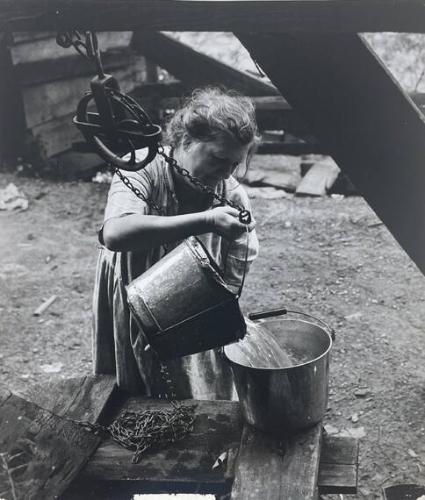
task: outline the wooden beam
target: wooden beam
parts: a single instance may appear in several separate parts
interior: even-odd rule
[[[248,426],[244,430],[236,466],[235,477],[231,496],[232,500],[279,500],[289,499],[296,500],[315,500],[317,496],[317,487],[322,431],[322,425],[318,424],[310,429],[298,434],[279,440],[274,437],[259,432]]]
[[[15,67],[16,78],[22,86],[32,86],[59,80],[66,80],[83,76],[89,76],[93,77],[95,73],[94,63],[76,54],[69,53],[69,55],[59,58],[45,59],[17,64]],[[102,62],[105,73],[122,68],[135,63],[139,57],[134,54],[127,48],[122,49],[113,49],[102,54]]]
[[[14,161],[17,156],[21,155],[24,149],[26,125],[25,120],[24,108],[21,91],[17,81],[14,69],[9,46],[9,37],[4,33],[0,33],[0,139],[0,166],[3,160],[10,161]]]
[[[328,150],[344,173],[348,176],[419,268],[425,274],[425,227],[420,223],[425,213],[425,199],[422,188],[425,184],[425,170],[423,166],[425,155],[425,119],[413,102],[402,90],[362,38],[357,35],[238,35],[241,40],[288,101],[299,113],[323,146]]]
[[[271,85],[232,67],[214,58],[199,52],[184,44],[166,35],[159,33],[152,33],[138,30],[134,35],[132,42],[132,48],[165,69],[184,84],[188,88],[193,88],[205,85],[224,85],[250,96],[263,96],[278,95],[277,90]]]
[[[81,30],[91,29],[98,30],[136,30],[205,31],[284,32],[298,33],[303,32],[359,32],[380,31],[423,32],[425,28],[425,12],[422,0],[304,0],[242,0],[224,1],[192,0],[122,0],[118,2],[114,0],[74,0],[70,1],[47,0],[43,2],[36,0],[0,0],[0,30],[18,31],[37,30],[55,30],[61,25]]]

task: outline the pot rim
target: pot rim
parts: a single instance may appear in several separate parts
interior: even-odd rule
[[[329,341],[329,345],[327,349],[321,354],[315,358],[306,362],[295,365],[288,367],[277,368],[275,367],[254,367],[245,365],[241,363],[235,361],[228,356],[226,352],[226,348],[230,348],[232,344],[229,344],[223,347],[223,354],[226,360],[227,361],[245,369],[256,371],[272,371],[291,370],[299,368],[308,365],[312,364],[318,361],[329,354],[332,348],[333,344],[333,340],[330,332],[321,326],[309,321],[301,319],[286,318],[282,318],[274,321],[294,321],[306,323],[317,327],[321,329],[328,337]],[[266,320],[259,320],[259,323],[268,321]]]

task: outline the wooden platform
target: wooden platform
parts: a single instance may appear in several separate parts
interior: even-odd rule
[[[146,453],[139,464],[131,463],[132,452],[123,448],[110,439],[103,440],[80,473],[63,495],[64,499],[98,498],[104,500],[116,498],[128,498],[137,493],[206,493],[218,495],[230,494],[233,500],[268,499],[288,499],[299,500],[316,499],[319,493],[355,493],[357,485],[357,459],[358,445],[355,439],[329,437],[323,433],[321,424],[301,433],[277,440],[243,424],[238,402],[185,400],[182,404],[196,404],[196,418],[193,432],[183,440],[164,449]],[[52,411],[63,417],[106,424],[124,409],[139,410],[169,406],[167,401],[130,397],[114,389],[112,377],[84,377],[36,388],[29,397],[47,410]]]

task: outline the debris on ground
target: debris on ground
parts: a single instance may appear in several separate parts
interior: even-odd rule
[[[28,209],[28,200],[23,193],[19,190],[15,184],[10,183],[4,188],[0,189],[0,210],[5,210],[10,211],[19,210],[23,211]]]
[[[39,316],[52,305],[54,301],[58,298],[57,295],[52,295],[46,300],[34,311],[33,315],[35,316]]]

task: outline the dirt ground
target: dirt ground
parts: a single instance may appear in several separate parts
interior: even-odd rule
[[[330,380],[330,402],[324,424],[329,433],[349,433],[360,437],[359,495],[344,498],[381,498],[381,489],[392,484],[425,482],[425,376],[424,369],[425,279],[361,197],[296,198],[291,196],[282,199],[252,199],[262,251],[247,280],[241,303],[244,312],[285,306],[313,314],[325,320],[335,328],[337,337],[332,354]],[[0,307],[1,315],[0,348],[0,381],[23,395],[30,384],[54,377],[79,376],[91,372],[91,295],[97,252],[96,231],[101,221],[108,185],[85,182],[57,182],[28,178],[4,172],[0,178],[0,189],[12,181],[29,199],[29,209],[21,212],[0,212],[1,235],[0,240]],[[36,308],[53,294],[58,299],[39,317],[32,315]]]

